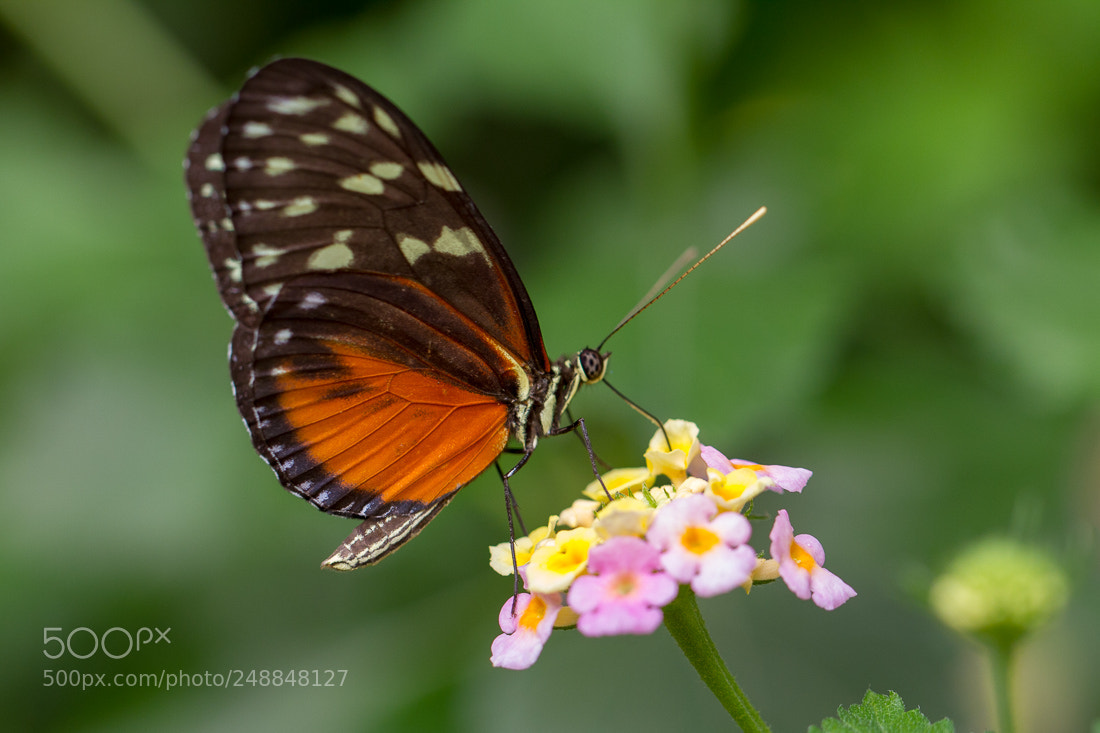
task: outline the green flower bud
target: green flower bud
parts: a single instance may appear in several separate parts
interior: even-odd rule
[[[1063,608],[1068,600],[1069,584],[1065,572],[1046,552],[1009,539],[991,538],[975,543],[957,556],[947,569],[931,586],[929,598],[934,613],[947,625],[959,631],[977,636],[1004,646],[1010,646],[1026,634],[1042,625]]]

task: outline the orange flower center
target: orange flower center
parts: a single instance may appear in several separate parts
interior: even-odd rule
[[[687,528],[681,537],[681,543],[688,551],[697,554],[704,554],[716,545],[719,541],[719,537],[713,532],[708,529],[696,526],[692,526]]]
[[[816,565],[814,558],[796,542],[791,541],[790,552],[791,557],[798,566],[803,569],[809,571],[813,570]]]
[[[625,572],[616,576],[611,586],[615,593],[620,596],[626,597],[632,594],[636,587],[634,574]]]
[[[541,598],[533,595],[530,601],[518,622],[519,627],[530,631],[534,631],[545,616],[547,608],[545,601]]]

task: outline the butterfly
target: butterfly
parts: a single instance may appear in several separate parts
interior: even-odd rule
[[[497,460],[513,438],[523,453],[504,481],[526,462],[541,437],[571,430],[562,417],[580,385],[602,380],[609,354],[588,348],[553,362],[548,358],[535,311],[520,276],[496,235],[429,140],[393,103],[356,78],[318,62],[289,57],[255,70],[231,99],[212,110],[194,134],[184,164],[190,206],[224,305],[236,322],[230,346],[230,368],[236,401],[257,452],[271,466],[283,487],[327,513],[363,520],[322,565],[343,571],[377,562],[415,536],[466,484]]]

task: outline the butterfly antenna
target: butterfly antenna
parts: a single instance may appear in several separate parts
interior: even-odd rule
[[[633,308],[629,311],[627,316],[616,326],[615,331],[620,328],[635,315],[645,308],[651,300],[655,300],[658,295],[673,278],[682,273],[698,258],[698,249],[694,246],[689,246],[666,270],[654,283],[646,294],[642,296]]]
[[[696,261],[667,286],[665,284],[673,274],[684,267],[684,263],[694,258],[696,254],[694,248],[689,248],[673,263],[639,302],[610,332],[600,343],[596,350],[602,352],[604,346],[610,338],[638,315],[666,294],[704,262],[716,253],[735,237],[761,218],[766,212],[766,207],[761,207],[707,253]],[[604,377],[603,382],[632,408],[659,428],[670,450],[672,449],[671,442],[662,422],[656,417],[614,387]]]
[[[596,350],[602,351],[603,347],[610,338],[643,311],[652,305],[678,284],[699,266],[722,248],[730,241],[762,217],[766,212],[766,207],[761,207],[713,248],[680,274],[675,280],[653,295],[670,276],[670,272],[674,272],[683,266],[683,262],[694,256],[694,251],[690,249],[680,256],[677,260],[638,304],[619,323],[600,343]],[[643,411],[639,410],[643,414],[653,418]]]

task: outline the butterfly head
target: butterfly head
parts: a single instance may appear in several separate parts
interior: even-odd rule
[[[574,367],[582,383],[596,383],[603,379],[611,352],[602,353],[595,349],[585,348],[576,355],[574,361]]]

